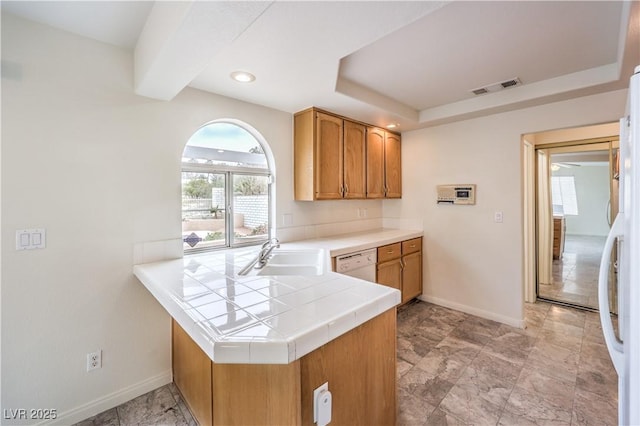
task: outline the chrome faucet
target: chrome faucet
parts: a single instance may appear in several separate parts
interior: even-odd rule
[[[257,264],[255,267],[256,269],[260,269],[266,265],[267,261],[270,256],[272,251],[276,248],[279,248],[280,246],[279,240],[277,238],[273,238],[263,244],[260,252],[258,256]]]
[[[239,275],[246,275],[252,268],[259,269],[263,268],[267,263],[268,258],[270,257],[271,253],[275,248],[279,248],[280,246],[279,240],[276,238],[272,238],[263,244],[259,253],[256,257],[238,272]]]

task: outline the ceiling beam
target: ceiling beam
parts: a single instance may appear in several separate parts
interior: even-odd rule
[[[273,2],[217,2],[184,1],[180,2],[155,2],[134,51],[134,78],[135,92],[140,95],[161,100],[170,100],[192,81],[214,58],[216,54],[229,45],[240,35],[270,6]]]

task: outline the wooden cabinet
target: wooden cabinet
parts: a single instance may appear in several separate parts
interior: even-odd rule
[[[564,250],[565,232],[566,226],[564,217],[553,217],[553,258],[558,259],[561,257]]]
[[[387,198],[401,198],[402,194],[401,175],[401,145],[400,136],[396,134],[388,132],[385,132],[385,147],[384,151],[385,163],[385,170],[384,174],[385,178],[385,187],[386,191],[385,196]]]
[[[405,303],[421,294],[422,292],[422,237],[413,239],[380,247],[379,246],[377,254],[378,258],[376,280],[377,283],[389,286],[400,290],[402,294],[402,303]]]
[[[401,151],[399,135],[315,108],[311,108],[294,114],[294,200],[360,199],[369,198],[401,198]]]
[[[367,190],[366,194],[367,198],[401,198],[401,153],[400,136],[376,127],[368,127],[367,132]]]
[[[343,132],[344,136],[344,147],[343,151],[344,155],[343,168],[344,173],[343,180],[344,189],[343,198],[354,199],[361,199],[366,197],[366,158],[365,154],[366,150],[366,128],[364,125],[345,120]]]
[[[320,200],[350,198],[365,198],[366,134],[366,126],[312,108],[296,114],[294,120],[294,192],[295,200]]]
[[[402,303],[405,303],[422,294],[422,238],[420,237],[408,240],[402,242],[402,261],[403,265],[402,286]]]
[[[315,160],[314,169],[315,195],[316,199],[334,199],[341,198],[343,185],[343,120],[336,117],[320,113],[316,113],[315,119],[316,123],[316,128],[315,133],[316,143],[314,149]]]
[[[313,425],[313,390],[327,382],[333,396],[331,425],[394,425],[396,420],[396,309],[391,309],[322,346],[290,364],[214,364],[177,323],[173,320],[173,368],[175,382],[189,408],[200,425]],[[183,375],[184,370],[190,372],[188,376]]]

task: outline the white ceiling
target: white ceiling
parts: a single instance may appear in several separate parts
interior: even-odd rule
[[[175,2],[113,1],[29,2],[1,1],[3,11],[134,51],[136,93],[158,99],[170,99],[188,86],[293,113],[313,105],[381,126],[395,121],[402,131],[533,105],[626,87],[634,66],[640,64],[640,2],[595,1],[372,1],[335,2],[311,1],[241,2],[185,1]],[[523,85],[476,97],[469,90],[517,77]],[[256,74],[255,82],[243,85],[230,79],[229,74],[238,68]]]

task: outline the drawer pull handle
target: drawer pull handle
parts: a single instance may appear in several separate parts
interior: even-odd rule
[[[416,246],[417,245],[414,244],[410,245],[410,248],[415,248]]]
[[[393,254],[393,250],[389,250],[388,249],[387,254]]]

